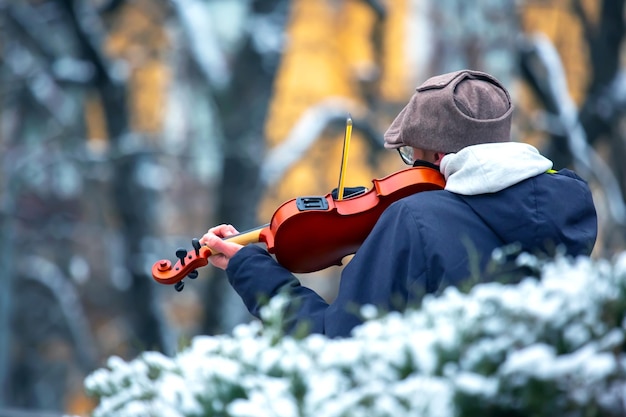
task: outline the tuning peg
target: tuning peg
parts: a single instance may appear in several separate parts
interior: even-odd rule
[[[177,258],[179,258],[181,265],[184,266],[185,264],[185,259],[187,255],[187,251],[183,248],[178,248],[175,253]]]
[[[196,256],[199,256],[199,253],[201,245],[200,244],[198,239],[197,238],[193,238],[192,241],[192,245],[195,251]]]
[[[184,282],[182,281],[180,281],[176,283],[175,282],[174,287],[177,292],[181,292],[182,291],[184,287]]]
[[[198,276],[199,275],[197,270],[192,270],[194,271],[189,272],[187,276],[191,279],[196,279]]]

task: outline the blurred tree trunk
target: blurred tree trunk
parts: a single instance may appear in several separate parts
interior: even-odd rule
[[[590,67],[590,80],[585,101],[581,107],[579,119],[587,135],[590,144],[594,145],[598,142],[603,140],[607,142],[611,150],[609,164],[621,186],[622,194],[626,195],[626,171],[623,162],[626,152],[625,137],[622,131],[623,121],[626,111],[626,100],[623,95],[625,83],[623,74],[620,68],[625,31],[624,12],[625,0],[602,0],[600,8],[599,22],[591,22],[585,13],[579,0],[575,0],[575,9],[583,24],[584,32],[588,44]]]
[[[216,92],[215,97],[219,117],[222,121],[224,141],[223,145],[224,157],[223,172],[219,192],[219,204],[216,215],[216,222],[233,224],[240,230],[245,230],[256,226],[257,205],[264,191],[259,176],[264,151],[265,135],[264,130],[266,117],[273,86],[273,82],[280,58],[277,51],[260,50],[258,43],[263,39],[255,39],[255,29],[249,28],[249,35],[233,60],[231,82],[226,89]],[[210,281],[208,288],[206,313],[203,331],[209,334],[213,334],[230,331],[235,325],[247,320],[248,316],[239,297],[230,287],[223,272],[213,270],[214,275]],[[274,30],[283,32],[289,6],[289,0],[257,0],[252,3],[252,12],[254,19],[265,20],[278,25]]]
[[[122,293],[124,309],[124,316],[129,322],[131,344],[135,349],[133,356],[146,349],[162,350],[164,345],[160,325],[154,305],[154,283],[143,266],[141,243],[144,238],[150,235],[154,224],[154,195],[140,183],[140,166],[149,156],[139,136],[131,134],[128,121],[127,92],[125,81],[115,77],[98,41],[103,42],[104,33],[88,32],[89,23],[80,19],[95,14],[96,10],[79,15],[74,1],[65,0],[67,11],[84,59],[91,63],[96,71],[91,83],[99,95],[103,109],[113,165],[112,195],[120,222],[120,231],[123,237],[123,266],[129,275],[130,285]]]
[[[516,11],[517,3],[512,0],[506,0],[498,2],[475,2],[471,3],[461,0],[429,0],[431,12],[430,23],[433,29],[433,48],[431,54],[431,75],[467,68],[490,72],[506,85],[511,84],[517,63],[515,49],[516,37],[519,32],[519,24]],[[441,28],[452,28],[447,30]]]
[[[0,408],[6,405],[8,400],[7,395],[10,391],[9,386],[9,377],[11,370],[11,346],[15,342],[12,337],[11,327],[14,308],[12,301],[14,288],[15,267],[14,263],[15,253],[16,229],[13,219],[16,212],[16,197],[18,184],[16,184],[9,171],[14,167],[10,160],[13,155],[5,140],[16,132],[5,127],[12,123],[3,123],[0,138],[4,142],[2,163],[0,169],[3,173],[2,185],[0,189],[1,194],[0,207],[0,262],[3,272],[0,276],[0,330]],[[1,103],[1,107],[6,108],[8,103]]]
[[[126,247],[121,265],[107,265],[109,275],[114,269],[128,271],[129,290],[116,290],[115,298],[123,307],[112,306],[109,312],[129,319],[131,356],[146,348],[162,349],[158,316],[153,309],[153,282],[146,272],[140,244],[152,227],[154,198],[137,180],[140,166],[148,159],[144,143],[128,146],[130,141],[137,138],[130,135],[127,117],[125,81],[111,76],[111,70],[102,50],[102,33],[98,32],[97,19],[97,12],[90,8],[90,3],[59,0],[44,2],[0,2],[2,46],[1,74],[3,170],[1,236],[3,292],[0,300],[0,406],[23,406],[61,410],[65,407],[68,377],[72,371],[90,372],[95,364],[93,346],[85,348],[83,342],[92,340],[76,286],[68,274],[76,243],[75,229],[94,229],[92,224],[80,224],[81,197],[87,200],[94,197],[89,189],[85,195],[72,194],[86,184],[80,174],[89,174],[93,167],[89,164],[81,165],[86,135],[82,110],[87,91],[95,89],[99,95],[106,119],[113,166],[112,199],[117,210],[116,218]],[[54,274],[25,264],[27,254],[59,266]],[[67,169],[73,173],[69,179],[74,191],[64,195],[63,182],[68,180]],[[76,355],[76,357],[47,357],[48,354]],[[110,284],[95,283],[91,283],[110,290]],[[93,244],[108,246],[106,238]],[[99,229],[97,237],[108,235]],[[23,272],[29,266],[34,270]],[[99,293],[100,298],[110,295]]]

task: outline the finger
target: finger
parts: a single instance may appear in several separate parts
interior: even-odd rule
[[[228,258],[232,257],[240,248],[241,250],[242,245],[227,241],[212,233],[208,233],[203,237],[205,245],[208,247],[216,254],[222,254]]]
[[[226,224],[222,231],[223,235],[223,236],[228,237],[226,236],[231,236],[235,235],[239,233],[237,229],[236,228],[229,224],[227,226]]]
[[[220,237],[225,237],[240,233],[231,225],[229,224],[220,224],[209,229],[208,232],[216,235]]]
[[[222,269],[226,269],[231,258],[243,247],[242,245],[226,241],[211,233],[206,235],[206,246],[212,251],[212,255],[208,257],[208,261],[214,266]]]
[[[224,237],[223,233],[223,229],[228,225],[220,225],[212,227],[199,239],[200,244],[203,244],[208,246],[207,243],[211,236]]]
[[[207,243],[211,237],[215,236],[216,237],[217,237],[214,233],[209,230],[209,231],[202,236],[199,240],[199,243],[202,245],[207,245],[208,247]]]
[[[215,255],[208,258],[209,263],[214,266],[221,269],[226,269],[227,265],[228,267],[229,259],[227,258],[221,254],[217,254],[219,255]]]

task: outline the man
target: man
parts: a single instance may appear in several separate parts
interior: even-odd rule
[[[551,162],[530,145],[510,141],[511,116],[513,108],[508,91],[491,75],[479,71],[463,70],[430,78],[419,87],[384,135],[385,147],[398,150],[407,165],[422,161],[438,166],[447,181],[444,190],[417,193],[396,202],[385,211],[363,244],[343,271],[336,301],[328,305],[316,292],[302,286],[292,274],[280,265],[261,247],[252,245],[244,247],[219,239],[237,233],[231,225],[222,225],[210,229],[200,241],[221,254],[208,259],[213,265],[226,270],[230,283],[240,295],[250,312],[258,317],[262,301],[284,291],[292,300],[284,326],[291,331],[304,323],[310,332],[322,333],[331,337],[348,336],[351,330],[362,321],[358,313],[359,306],[371,304],[386,310],[400,310],[417,303],[424,294],[437,293],[447,286],[457,286],[485,272],[495,249],[516,243],[523,252],[552,255],[559,249],[570,256],[590,255],[597,235],[597,218],[590,190],[584,181],[569,170],[553,171]]]

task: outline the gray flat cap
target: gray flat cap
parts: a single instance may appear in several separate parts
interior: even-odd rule
[[[484,72],[469,70],[462,70],[433,77],[419,86],[407,104],[394,120],[384,135],[384,147],[389,148],[396,148],[406,145],[426,150],[448,153],[454,153],[467,146],[483,143],[505,142],[510,141],[511,120],[513,108],[509,93],[503,85],[494,77]]]

